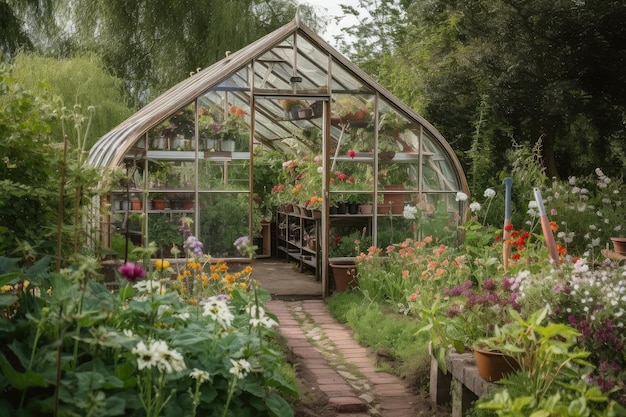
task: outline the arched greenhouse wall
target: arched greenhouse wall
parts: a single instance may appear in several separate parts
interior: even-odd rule
[[[101,224],[102,243],[117,248],[127,239],[142,247],[155,240],[162,251],[156,256],[171,257],[172,243],[181,248],[186,233],[195,235],[203,242],[205,252],[216,258],[241,258],[233,242],[241,236],[252,236],[254,243],[259,243],[259,255],[297,259],[302,267],[312,267],[326,289],[328,257],[335,256],[339,240],[359,238],[362,244],[382,246],[418,236],[435,235],[442,239],[455,239],[447,226],[462,221],[465,207],[456,198],[458,192],[469,193],[465,176],[453,151],[438,131],[301,23],[296,20],[174,86],[103,137],[91,148],[91,165],[118,168],[122,178],[105,202],[112,208]],[[403,212],[406,205],[415,218],[407,219]]]

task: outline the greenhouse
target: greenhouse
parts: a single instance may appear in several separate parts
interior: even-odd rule
[[[439,235],[443,239],[456,239],[456,228],[465,218],[461,193],[469,194],[465,176],[452,148],[437,130],[297,19],[177,84],[98,140],[90,152],[92,166],[118,168],[121,180],[101,205],[110,207],[100,226],[102,243],[109,248],[127,240],[140,247],[154,241],[160,247],[159,257],[172,258],[171,245],[183,246],[182,226],[204,243],[204,251],[215,258],[235,260],[252,256],[235,243],[239,238],[257,246],[256,257],[274,257],[297,262],[300,268],[314,271],[326,296],[329,291],[329,262],[334,258],[355,257],[355,240],[363,251],[372,245],[379,247],[420,235]]]

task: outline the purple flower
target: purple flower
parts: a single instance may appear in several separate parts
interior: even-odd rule
[[[141,265],[130,262],[128,262],[118,268],[118,271],[122,276],[125,279],[129,282],[133,283],[144,278],[145,276],[145,271]]]
[[[203,244],[194,236],[189,236],[186,240],[184,244],[184,248],[193,253],[197,256],[202,256],[202,254]]]

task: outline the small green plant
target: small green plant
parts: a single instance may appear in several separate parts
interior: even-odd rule
[[[478,341],[476,345],[499,351],[514,358],[522,368],[513,375],[502,380],[503,385],[514,386],[516,393],[512,398],[507,388],[497,393],[491,399],[480,402],[478,407],[495,411],[500,416],[535,415],[590,415],[593,409],[593,415],[611,415],[619,407],[614,401],[608,401],[608,393],[602,393],[599,387],[586,384],[581,379],[590,372],[592,366],[586,359],[590,353],[577,347],[577,338],[581,334],[566,324],[547,322],[549,307],[534,312],[526,319],[513,309],[509,311],[512,322],[496,329],[495,335]]]

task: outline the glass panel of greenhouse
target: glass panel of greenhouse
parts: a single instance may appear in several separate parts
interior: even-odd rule
[[[301,270],[309,269],[320,279],[326,295],[329,258],[356,256],[354,241],[361,251],[372,245],[381,247],[410,238],[433,236],[442,239],[456,239],[455,228],[463,219],[462,207],[455,197],[459,191],[468,194],[466,180],[454,152],[436,129],[297,20],[177,84],[99,140],[91,150],[90,161],[94,166],[118,168],[123,179],[103,201],[112,208],[102,220],[101,239],[104,245],[119,247],[121,241],[144,247],[153,241],[158,249],[156,257],[174,258],[190,233],[204,243],[204,250],[214,258],[236,260],[250,255],[239,253],[233,242],[246,235],[258,248],[255,256],[277,258],[297,263]],[[404,210],[408,205],[416,215],[408,219]]]

